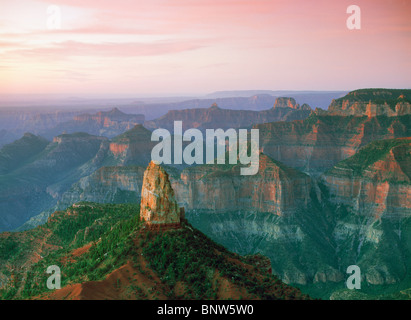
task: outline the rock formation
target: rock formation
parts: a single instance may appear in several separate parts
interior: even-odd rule
[[[215,165],[206,165],[188,168],[177,174],[171,176],[171,182],[176,194],[176,198],[179,204],[184,206],[187,210],[211,210],[215,212],[246,210],[253,212],[269,212],[277,216],[291,215],[298,208],[306,208],[310,200],[311,181],[309,176],[280,164],[264,154],[260,154],[259,161],[259,173],[252,176],[240,176],[240,165],[227,166]]]
[[[346,204],[353,208],[354,211],[362,215],[373,216],[378,218],[382,215],[395,217],[406,216],[410,216],[411,210],[411,191],[410,187],[411,183],[411,138],[397,138],[399,139],[385,140],[374,142],[361,149],[357,154],[350,158],[339,163],[330,170],[325,173],[322,177],[324,184],[328,187],[332,197],[330,198],[333,202]]]
[[[279,108],[288,108],[297,109],[299,108],[299,104],[297,103],[296,102],[294,98],[284,97],[280,97],[276,99],[276,100],[273,107],[274,109]]]
[[[401,89],[363,89],[353,91],[341,98],[333,100],[328,109],[328,114],[331,115],[347,116],[349,115],[374,117],[384,115],[389,117],[405,115],[411,113],[411,90]]]
[[[308,118],[302,121],[282,122],[274,122],[254,125],[254,129],[259,129],[261,150],[270,157],[291,167],[313,174],[322,173],[339,162],[353,155],[363,146],[375,140],[388,139],[411,136],[410,115],[388,117],[346,116],[338,116],[320,115],[313,112]]]
[[[167,172],[160,166],[151,161],[144,174],[141,198],[140,213],[140,219],[144,221],[149,227],[156,228],[162,227],[171,228],[178,228],[180,225],[180,209],[175,198],[173,189],[171,186]]]
[[[140,165],[145,167],[151,161],[151,152],[156,143],[151,141],[151,132],[141,125],[135,125],[132,129],[110,140],[109,155],[116,165]]]

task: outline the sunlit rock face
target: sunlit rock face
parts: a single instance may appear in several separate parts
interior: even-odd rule
[[[298,208],[306,208],[310,200],[310,191],[313,185],[309,176],[285,166],[265,155],[260,153],[259,162],[259,170],[257,174],[252,176],[241,176],[240,171],[240,165],[229,166],[215,165],[206,165],[188,168],[182,171],[179,176],[171,177],[172,188],[176,191],[176,198],[179,204],[184,206],[188,210],[212,210],[216,212],[222,212],[240,210],[248,210],[252,212],[268,212],[280,216],[290,216]]]
[[[411,113],[411,90],[403,89],[359,89],[351,92],[341,98],[333,100],[328,109],[329,115],[349,116],[348,115],[373,117],[382,115],[390,117],[406,115]]]
[[[147,226],[158,227],[162,226],[169,227],[178,227],[180,224],[180,209],[175,198],[173,189],[172,189],[167,172],[160,166],[151,161],[144,174],[141,198],[140,219],[146,222]]]
[[[362,215],[371,215],[379,219],[382,215],[392,217],[406,217],[411,215],[411,191],[410,186],[411,182],[410,178],[411,172],[410,166],[411,156],[411,138],[398,138],[398,139],[379,141],[373,143],[364,148],[353,157],[338,164],[322,176],[324,182],[329,189],[332,196],[331,200],[336,203],[342,203],[352,206],[355,212]]]

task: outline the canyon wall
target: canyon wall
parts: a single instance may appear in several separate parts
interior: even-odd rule
[[[380,115],[390,116],[400,116],[408,114],[411,114],[411,90],[403,89],[362,89],[353,91],[341,98],[332,101],[328,109],[328,114],[330,115],[349,116],[347,115],[361,116],[365,115],[369,117],[382,116]]]
[[[252,126],[260,131],[260,147],[263,152],[273,158],[289,166],[311,174],[317,175],[325,171],[341,161],[355,154],[364,145],[376,140],[411,136],[411,115],[390,117],[382,116],[370,118],[366,116],[357,117],[351,116],[339,116],[319,115],[312,113],[307,119],[299,121],[266,123]]]
[[[351,158],[341,162],[325,173],[322,177],[324,184],[328,187],[331,197],[329,199],[335,203],[341,203],[349,205],[357,214],[364,215],[371,215],[379,219],[383,214],[386,217],[392,217],[411,216],[411,138],[397,138],[399,139],[378,141],[370,144],[360,150],[356,155]]]

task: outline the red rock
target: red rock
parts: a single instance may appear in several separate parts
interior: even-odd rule
[[[342,203],[350,205],[354,211],[364,215],[370,215],[378,218],[382,216],[392,216],[396,217],[409,216],[411,212],[410,164],[411,146],[411,138],[397,139],[395,140],[405,143],[394,147],[385,155],[380,159],[370,164],[362,170],[361,174],[354,172],[352,168],[347,167],[342,164],[338,164],[332,169],[323,175],[323,180],[329,189],[332,196],[330,199],[337,203]]]
[[[260,137],[260,146],[263,152],[274,159],[294,168],[315,174],[322,173],[339,162],[353,155],[363,146],[375,140],[390,139],[399,137],[410,136],[411,130],[406,126],[407,116],[382,119],[375,117],[352,117],[319,115],[315,113],[303,121],[277,122],[254,125],[253,128],[259,129]]]
[[[127,144],[123,144],[111,143],[110,146],[110,151],[116,156],[117,156],[124,153],[128,149],[128,145]]]
[[[367,115],[368,117],[372,117],[384,115],[390,117],[411,114],[411,105],[408,99],[406,98],[410,96],[410,90],[392,89],[365,89],[353,91],[341,98],[333,100],[328,109],[328,115],[347,116],[347,115],[362,116]],[[397,96],[398,92],[404,92]]]
[[[310,191],[312,186],[310,177],[291,168],[286,167],[276,162],[264,154],[260,154],[259,167],[258,173],[253,176],[240,176],[240,166],[235,166],[229,169],[223,167],[219,165],[205,165],[186,169],[177,177],[171,179],[178,203],[183,204],[187,210],[212,210],[218,212],[245,210],[268,212],[281,216],[293,214],[297,207],[306,207],[310,200]]]
[[[140,219],[145,222],[149,227],[156,228],[162,227],[175,228],[180,226],[180,209],[175,198],[173,189],[171,186],[167,172],[160,166],[151,161],[144,174],[141,197],[140,214]]]

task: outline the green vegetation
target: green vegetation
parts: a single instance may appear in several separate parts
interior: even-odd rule
[[[18,298],[25,299],[35,296],[47,291],[46,281],[49,276],[46,272],[47,267],[51,265],[63,265],[65,259],[70,256],[70,252],[92,242],[91,248],[84,254],[79,256],[71,263],[66,263],[62,269],[62,286],[73,283],[92,280],[101,280],[110,272],[124,264],[129,250],[132,246],[131,236],[134,230],[139,227],[139,204],[103,205],[92,203],[80,203],[78,207],[68,209],[70,215],[64,212],[57,212],[46,224],[35,229],[10,235],[19,236],[25,235],[25,241],[17,246],[14,240],[8,238],[0,240],[0,260],[5,260],[9,263],[15,261],[23,261],[30,255],[32,248],[30,239],[40,239],[51,231],[51,236],[46,240],[49,245],[59,246],[60,249],[52,251],[41,260],[30,268],[25,279],[25,273],[22,269],[16,276],[14,285],[6,290],[0,290],[0,298],[5,299]],[[14,296],[20,286],[24,286],[18,296]],[[6,273],[2,266],[0,272]]]
[[[363,171],[368,167],[377,161],[385,157],[390,150],[395,147],[406,144],[410,143],[410,139],[403,139],[391,139],[375,141],[363,147],[354,155],[338,163],[336,167],[342,168],[351,169],[354,175],[358,176],[362,175]],[[331,171],[335,168],[329,170],[326,174]]]
[[[157,234],[151,234],[144,239],[143,246],[143,254],[150,262],[150,266],[173,291],[176,284],[180,280],[187,284],[190,299],[215,299],[217,295],[217,288],[214,277],[217,269],[220,276],[225,278],[234,284],[244,287],[249,293],[264,299],[281,299],[286,297],[304,298],[299,291],[284,285],[277,277],[267,274],[262,281],[257,279],[255,273],[248,269],[242,264],[233,263],[231,259],[237,259],[244,263],[248,263],[247,258],[229,252],[222,246],[212,241],[199,231],[188,226],[184,229]]]
[[[106,279],[108,274],[129,262],[145,277],[157,283],[153,276],[158,277],[165,289],[164,293],[171,299],[216,299],[219,293],[219,281],[224,279],[238,288],[244,288],[249,295],[264,299],[303,299],[308,298],[297,289],[285,285],[276,277],[267,273],[261,273],[253,264],[250,257],[242,257],[228,251],[222,246],[212,241],[199,231],[194,229],[184,220],[181,229],[173,230],[151,231],[143,226],[139,220],[139,204],[104,205],[93,203],[81,202],[61,212],[54,213],[47,223],[32,230],[11,234],[0,241],[0,273],[11,275],[10,270],[15,270],[13,279],[5,289],[0,290],[0,299],[29,299],[48,292],[46,285],[47,279],[50,275],[46,273],[47,267],[51,265],[61,266],[62,287],[73,284]],[[141,292],[136,283],[132,283],[125,289],[143,299],[148,297],[146,293]],[[38,262],[26,263],[40,247],[53,247],[53,249],[41,251],[42,258]],[[149,270],[141,265],[140,254],[148,263]],[[123,285],[120,280],[115,283],[114,291]],[[154,299],[158,296],[158,292],[150,289],[150,293]],[[177,287],[177,283],[183,284],[184,290],[180,293]],[[19,269],[23,264],[27,265],[28,269]],[[80,247],[82,254],[74,254]]]
[[[143,137],[148,137],[148,140],[152,139],[151,138],[151,132],[147,129],[141,125],[136,125],[135,127],[111,139],[112,142],[120,142],[126,140],[128,140],[137,141]]]
[[[7,260],[16,255],[20,249],[17,241],[12,240],[12,239],[7,238],[5,239],[0,240],[0,260]]]

